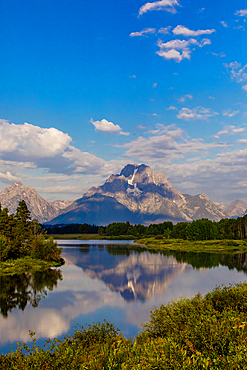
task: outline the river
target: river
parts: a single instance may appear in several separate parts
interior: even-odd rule
[[[211,290],[217,285],[241,282],[246,281],[247,261],[247,254],[231,255],[226,255],[186,253],[151,253],[147,251],[133,250],[133,243],[126,241],[95,241],[61,240],[57,243],[63,247],[63,257],[66,262],[62,267],[35,274],[24,274],[1,278],[0,303],[0,352],[5,353],[9,351],[11,345],[14,349],[17,341],[30,343],[29,330],[34,330],[38,345],[42,346],[48,338],[60,338],[72,333],[77,324],[91,323],[106,319],[113,323],[122,331],[125,336],[133,338],[141,328],[141,323],[147,321],[151,310],[174,299],[182,297],[191,297],[198,293],[204,294]]]

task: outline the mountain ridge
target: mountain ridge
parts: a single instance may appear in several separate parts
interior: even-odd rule
[[[48,221],[59,215],[63,207],[67,207],[71,201],[59,201],[49,202],[40,196],[35,189],[29,186],[25,186],[20,182],[15,182],[4,189],[0,193],[0,201],[2,208],[8,208],[9,213],[15,213],[16,209],[18,205],[20,200],[25,200],[27,206],[31,213],[31,218],[37,218],[40,223]]]
[[[103,185],[96,186],[91,187],[82,197],[76,200],[67,208],[63,210],[63,214],[50,221],[51,224],[60,223],[66,223],[66,219],[74,220],[90,220],[88,215],[93,213],[93,207],[97,207],[97,215],[94,219],[100,224],[104,225],[110,222],[123,222],[135,220],[135,223],[156,223],[170,220],[174,222],[183,221],[190,221],[200,218],[206,218],[217,221],[227,216],[215,203],[210,200],[206,194],[199,194],[194,196],[187,194],[183,194],[168,181],[166,175],[161,172],[154,172],[151,167],[144,165],[128,164],[121,170],[120,174],[112,175],[107,179]],[[116,199],[111,209],[106,208],[106,204],[111,198]],[[132,216],[127,219],[124,214],[129,214],[128,210],[132,212]],[[121,209],[123,213],[122,218],[117,210]],[[106,212],[111,212],[107,216],[107,223],[106,220]],[[102,215],[100,219],[100,212]]]
[[[181,221],[190,221],[201,218],[206,218],[217,221],[223,218],[240,216],[246,212],[247,204],[240,200],[233,201],[228,206],[222,203],[212,202],[205,193],[194,195],[184,194],[174,187],[168,180],[164,173],[153,171],[151,167],[145,165],[127,164],[118,175],[113,174],[101,185],[92,187],[80,198],[73,201],[67,201],[57,200],[52,202],[48,202],[37,193],[35,189],[29,186],[25,187],[21,182],[17,182],[5,188],[0,194],[0,201],[3,207],[8,208],[10,213],[15,213],[16,208],[20,200],[24,199],[31,212],[31,216],[38,219],[42,223],[51,224],[84,223],[102,225],[106,225],[112,222],[124,222],[148,224],[151,223],[159,223],[170,220],[175,223]]]

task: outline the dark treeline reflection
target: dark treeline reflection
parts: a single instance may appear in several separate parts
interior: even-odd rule
[[[227,266],[230,270],[235,268],[239,271],[247,272],[247,253],[228,254],[226,253],[203,253],[172,251],[157,251],[150,251],[150,253],[158,254],[162,253],[166,257],[172,256],[176,259],[178,263],[186,263],[197,269],[204,268],[210,268],[220,266]],[[120,248],[116,246],[112,245],[106,247],[109,254],[118,255],[125,255],[128,257],[132,248],[128,247],[124,247]],[[138,253],[142,253],[143,249],[138,249],[138,247],[133,249]]]
[[[28,303],[34,307],[38,306],[41,299],[47,295],[47,289],[51,291],[56,287],[58,280],[62,280],[62,275],[61,270],[57,269],[48,269],[48,270],[32,273],[34,274],[28,273],[17,274],[10,276],[1,276],[0,279],[0,312],[4,317],[8,317],[8,312],[11,312],[12,309],[17,308],[24,310]]]
[[[168,256],[170,255],[176,258],[177,262],[185,262],[189,264],[194,268],[209,268],[216,267],[220,265],[223,266],[227,266],[230,270],[235,268],[239,271],[247,272],[247,253],[227,254],[223,253],[219,254],[213,253],[203,253],[181,252],[174,252],[169,252],[164,254]]]

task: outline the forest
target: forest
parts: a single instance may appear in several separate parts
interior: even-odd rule
[[[9,214],[7,208],[2,209],[0,205],[0,262],[5,262],[5,261],[21,259],[21,258],[28,257],[32,259],[53,262],[62,262],[61,259],[62,248],[58,248],[51,237],[46,240],[44,232],[36,219],[31,219],[30,213],[24,200],[20,201],[15,214]]]
[[[97,233],[102,236],[129,236],[135,238],[154,236],[158,238],[167,238],[180,239],[192,241],[215,240],[221,240],[225,239],[236,240],[246,239],[247,235],[247,215],[236,219],[226,218],[217,222],[209,220],[205,218],[200,219],[189,222],[179,222],[175,225],[170,221],[157,224],[151,224],[147,226],[140,224],[131,225],[129,221],[125,222],[117,222],[111,223],[106,227],[84,224],[59,225],[47,227],[46,228],[48,234],[75,234],[73,233],[90,234]]]

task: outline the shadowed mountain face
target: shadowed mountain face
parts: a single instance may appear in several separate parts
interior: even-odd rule
[[[204,194],[195,196],[185,195],[175,188],[167,179],[165,174],[153,171],[152,168],[144,165],[127,164],[118,175],[111,175],[103,185],[89,189],[83,197],[77,200],[64,210],[62,214],[51,221],[50,224],[69,223],[74,222],[85,223],[93,223],[101,225],[106,225],[112,222],[126,222],[147,224],[152,223],[160,223],[164,221],[170,220],[174,222],[183,221],[190,221],[194,219],[205,217],[214,220],[219,220],[226,215]]]

